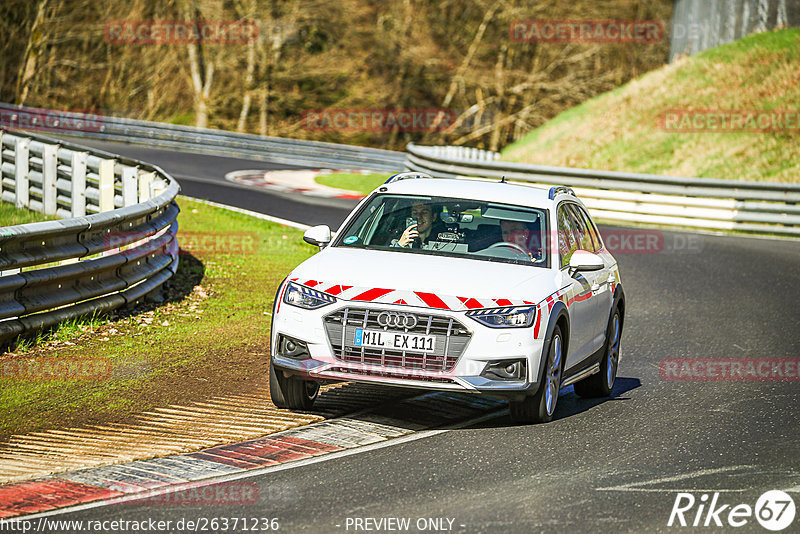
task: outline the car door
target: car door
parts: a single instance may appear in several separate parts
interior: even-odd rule
[[[585,273],[569,273],[569,262],[572,255],[580,246],[577,232],[574,227],[575,223],[565,203],[561,203],[557,209],[558,243],[561,265],[562,291],[565,295],[570,316],[569,342],[566,360],[565,369],[569,369],[590,355],[589,350],[593,340],[592,324],[594,319],[591,285],[590,280],[586,278]]]
[[[588,350],[590,354],[601,348],[605,339],[605,335],[612,299],[610,279],[611,265],[604,260],[604,267],[597,271],[583,273],[589,283],[592,293],[591,298],[593,310],[590,329],[592,334]],[[579,241],[579,248],[598,254],[602,248],[602,243],[596,230],[587,212],[579,204],[570,203],[568,206]]]

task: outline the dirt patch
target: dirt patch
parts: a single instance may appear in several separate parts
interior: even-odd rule
[[[48,362],[106,362],[108,373],[79,377],[60,375],[0,375],[0,443],[14,435],[88,425],[133,422],[140,413],[171,405],[191,403],[218,396],[267,394],[270,314],[276,286],[296,265],[313,253],[313,248],[303,243],[299,231],[210,206],[181,199],[181,232],[200,233],[217,238],[209,241],[213,246],[181,253],[178,271],[163,295],[132,310],[121,310],[106,317],[63,324],[47,335],[18,344],[12,351],[0,355],[0,365],[8,364],[14,370],[29,364],[40,370]],[[253,246],[247,248],[226,246],[244,233],[253,237]]]
[[[12,434],[27,433],[47,428],[98,425],[109,423],[132,423],[140,413],[160,406],[197,401],[220,395],[262,393],[268,388],[269,341],[241,343],[222,348],[213,347],[201,352],[192,345],[172,347],[153,343],[149,358],[169,360],[177,363],[154,371],[153,366],[142,360],[134,359],[117,363],[113,368],[113,379],[120,383],[109,401],[99,406],[81,403],[76,406],[65,405],[62,399],[52,396],[17,410],[18,421],[11,432],[0,432],[0,442],[7,440]],[[142,328],[164,327],[160,317],[188,309],[191,303],[180,305],[169,305],[161,311],[157,320],[153,310],[93,328],[78,338],[68,341],[54,341],[22,355],[8,353],[0,357],[0,361],[19,362],[51,358],[56,351],[58,360],[67,361],[94,358],[107,344],[119,342],[127,337],[142,335]],[[86,383],[86,397],[92,397],[92,385]]]

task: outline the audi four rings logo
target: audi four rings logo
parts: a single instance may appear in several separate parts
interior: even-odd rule
[[[378,316],[377,321],[380,326],[386,327],[413,328],[417,325],[418,321],[416,315],[393,312],[381,312]]]

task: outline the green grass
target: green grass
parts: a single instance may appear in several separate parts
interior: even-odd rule
[[[178,125],[195,126],[195,117],[194,113],[186,112],[187,113],[178,114],[171,117],[167,120],[168,123]]]
[[[504,160],[548,165],[687,176],[779,182],[800,182],[800,132],[795,125],[794,130],[773,133],[668,131],[661,126],[660,119],[667,110],[735,110],[742,111],[779,110],[799,113],[800,98],[800,29],[788,29],[752,35],[739,41],[684,58],[564,112],[503,150]]]
[[[363,195],[366,195],[383,183],[388,179],[389,174],[366,174],[340,173],[332,173],[332,174],[317,176],[316,179],[317,183],[331,187],[357,192]]]
[[[108,324],[109,320],[107,316],[100,314],[95,314],[90,316],[74,318],[60,323],[52,329],[35,331],[31,336],[25,337],[20,337],[13,346],[14,353],[21,355],[30,354],[39,347],[46,343],[55,342],[68,342],[76,337],[81,335],[87,331],[91,332],[103,325]]]
[[[108,361],[112,370],[111,377],[87,380],[57,379],[0,378],[0,441],[13,434],[52,428],[125,420],[158,406],[264,387],[268,360],[268,341],[271,307],[278,284],[292,269],[316,250],[303,242],[301,231],[180,198],[179,241],[184,251],[165,304],[144,306],[133,313],[66,323],[54,331],[23,342],[11,352],[0,355],[0,370],[6,365],[51,360]]]
[[[58,219],[55,217],[46,215],[24,209],[17,208],[12,204],[5,202],[0,202],[0,227],[10,226]]]

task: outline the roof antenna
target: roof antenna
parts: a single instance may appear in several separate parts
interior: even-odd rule
[[[507,183],[505,179],[505,176],[502,176],[500,184],[501,183]]]

